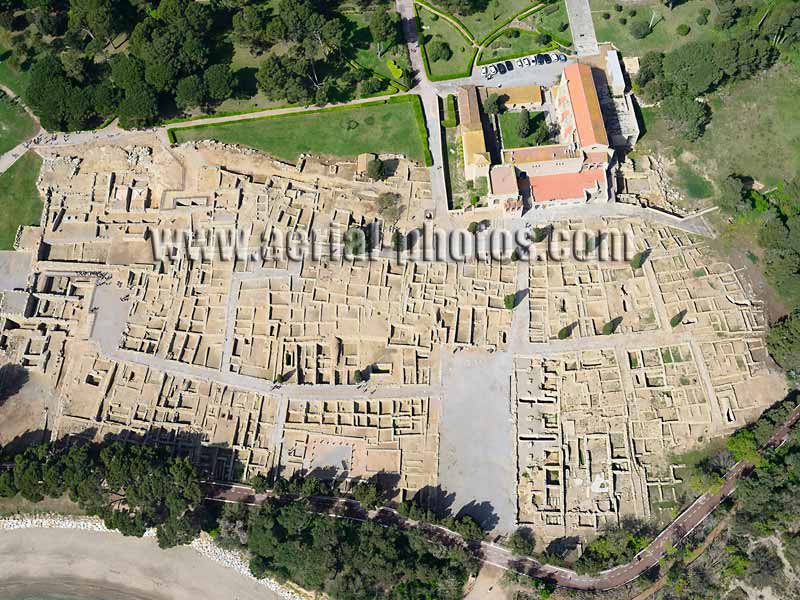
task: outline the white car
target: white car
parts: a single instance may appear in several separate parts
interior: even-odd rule
[[[536,59],[536,55],[530,55],[528,58],[530,62],[531,66],[535,66],[538,64]]]
[[[523,62],[521,58],[518,58],[516,61],[517,66],[521,68],[524,66]]]
[[[484,77],[488,74],[488,70],[486,66],[481,66],[480,72]]]
[[[531,63],[530,59],[526,56],[521,59],[526,67],[531,65]]]
[[[493,64],[491,65],[489,65],[488,70],[491,75],[493,75],[497,74],[497,69],[495,65]]]

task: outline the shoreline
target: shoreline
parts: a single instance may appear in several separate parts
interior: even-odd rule
[[[303,600],[303,597],[271,580],[258,580],[250,574],[247,562],[240,554],[219,548],[211,539],[204,536],[193,541],[190,545],[164,550],[157,546],[154,531],[148,531],[143,538],[125,537],[115,530],[109,530],[98,518],[43,515],[0,518],[0,570],[4,575],[0,583],[0,600],[15,598],[23,594],[42,593],[76,594],[81,597],[111,600],[188,600],[196,597],[245,600]],[[198,554],[208,560],[198,560]]]

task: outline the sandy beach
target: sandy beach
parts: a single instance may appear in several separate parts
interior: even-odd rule
[[[154,538],[127,538],[115,533],[60,529],[0,530],[0,600],[17,597],[21,593],[47,594],[55,592],[105,600],[260,600],[279,600],[279,596],[254,581],[199,554],[189,547],[160,550]]]

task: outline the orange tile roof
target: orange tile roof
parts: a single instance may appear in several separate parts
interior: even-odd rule
[[[587,190],[601,188],[606,185],[605,170],[598,168],[594,168],[577,173],[561,174],[529,177],[534,202],[545,202],[555,200],[569,200],[585,197]]]
[[[519,164],[550,161],[555,160],[562,160],[574,157],[575,154],[568,145],[554,144],[549,145],[529,147],[525,148],[504,150],[504,160],[508,162],[513,162]]]
[[[564,76],[567,82],[567,86],[573,110],[580,143],[582,147],[594,145],[609,145],[598,97],[590,66],[585,64],[571,64],[564,69]]]

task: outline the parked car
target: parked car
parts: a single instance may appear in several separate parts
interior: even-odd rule
[[[490,75],[494,75],[497,74],[498,70],[496,66],[494,65],[489,65],[488,67],[488,71]]]
[[[488,72],[488,70],[486,66],[481,66],[480,71],[481,73],[484,77],[487,76]]]
[[[521,58],[522,61],[525,66],[530,66],[531,64],[531,63],[530,59],[526,56]]]
[[[544,53],[543,58],[545,64],[550,64],[553,62],[551,57],[549,54],[545,54]]]
[[[551,52],[549,53],[548,53],[553,61],[554,62],[558,62],[560,61],[559,57],[559,53],[555,52]]]
[[[536,56],[536,61],[538,65],[543,65],[545,64],[545,60],[544,55],[540,54],[539,54],[537,55]]]
[[[518,58],[516,61],[517,66],[521,68],[525,65],[524,64],[521,58]]]
[[[504,63],[508,71],[512,71],[514,70],[514,66],[511,60],[508,60]]]
[[[562,62],[566,62],[567,60],[567,56],[563,53],[558,53],[558,60]]]
[[[506,66],[501,62],[496,64],[497,69],[500,74],[504,74],[508,71],[507,70]]]

